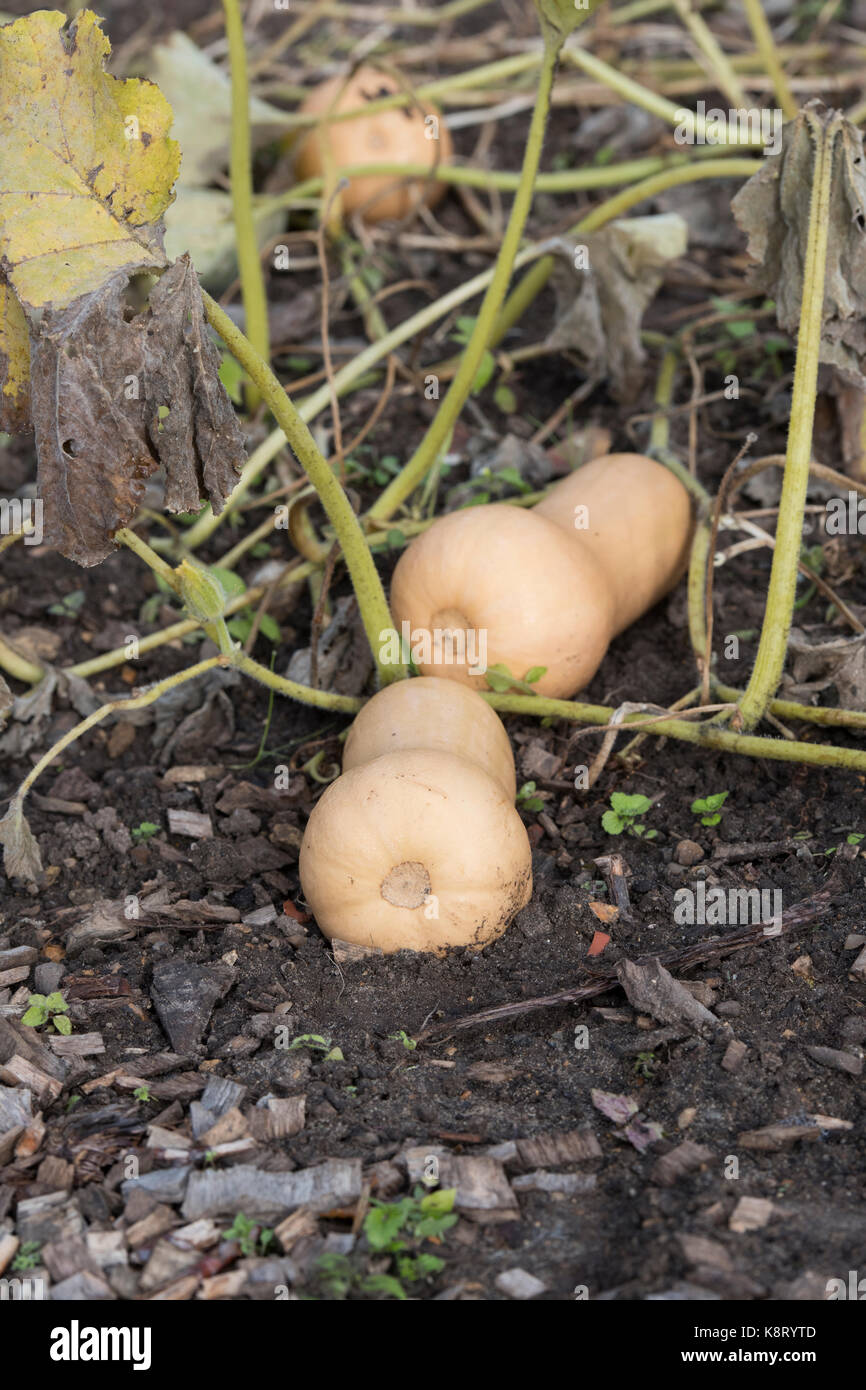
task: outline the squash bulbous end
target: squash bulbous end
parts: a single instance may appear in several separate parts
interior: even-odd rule
[[[532,896],[531,849],[523,822],[501,786],[479,767],[451,753],[419,749],[389,753],[351,769],[329,786],[310,816],[300,853],[300,876],[303,893],[324,935],[388,953],[403,949],[440,954],[451,948],[479,949],[500,935]]]

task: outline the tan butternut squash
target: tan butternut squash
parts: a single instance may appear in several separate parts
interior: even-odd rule
[[[597,559],[554,522],[526,510],[504,504],[490,504],[446,514],[412,542],[396,566],[391,585],[391,610],[396,626],[412,641],[413,655],[423,674],[449,678],[484,689],[488,682],[479,668],[505,664],[512,674],[522,678],[532,666],[546,666],[546,672],[534,688],[540,693],[553,696],[570,694],[591,679],[603,656],[612,630],[614,602],[607,579]],[[427,644],[431,660],[422,659]]]
[[[691,531],[691,506],[687,490],[666,468],[645,456],[625,454],[597,458],[554,486],[532,511],[500,503],[470,508],[443,516],[410,544],[395,568],[391,588],[392,617],[404,634],[449,628],[461,634],[463,650],[475,654],[476,662],[456,659],[443,642],[419,668],[425,673],[484,687],[488,682],[479,671],[478,653],[486,648],[486,666],[503,665],[520,680],[533,668],[544,667],[547,673],[532,687],[541,695],[569,698],[583,688],[597,671],[610,640],[672,588],[685,568]]]
[[[670,470],[653,460],[637,454],[614,454],[591,461],[554,485],[532,511],[558,524],[592,552],[604,570],[615,598],[614,634],[622,631],[665,595],[686,570],[691,530],[691,502],[687,491]]]
[[[343,772],[388,753],[410,749],[421,749],[454,753],[478,765],[498,782],[509,799],[513,802],[516,792],[516,777],[510,741],[498,714],[477,694],[465,685],[435,677],[419,677],[395,682],[381,690],[366,703],[353,722],[344,746]]]
[[[300,181],[325,174],[325,147],[329,147],[335,168],[369,164],[422,164],[431,167],[449,162],[454,147],[442,115],[432,105],[415,103],[313,128],[298,139],[294,160],[295,175]],[[430,180],[401,182],[398,175],[351,176],[347,187],[342,193],[343,208],[348,212],[361,211],[364,220],[370,222],[404,218],[421,199],[432,207],[446,192],[446,184]],[[301,114],[337,113],[362,107],[368,102],[405,90],[393,75],[368,65],[358,68],[350,78],[339,76],[326,80],[309,94],[299,109]]]
[[[404,749],[353,767],[328,787],[310,815],[299,856],[302,891],[324,935],[390,953],[402,949],[440,953],[451,947],[480,948],[500,935],[531,895],[531,851],[526,831],[513,803],[496,780],[471,761],[440,750]]]

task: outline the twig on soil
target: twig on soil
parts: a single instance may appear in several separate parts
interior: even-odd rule
[[[600,856],[593,861],[605,876],[611,896],[619,912],[620,918],[630,920],[632,916],[632,912],[627,880],[625,875],[623,858],[618,854]]]

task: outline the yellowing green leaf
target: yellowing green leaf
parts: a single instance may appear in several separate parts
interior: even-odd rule
[[[137,79],[117,80],[103,70],[111,46],[92,11],[84,10],[70,23],[60,11],[37,11],[0,28],[0,241],[0,250],[12,288],[25,308],[61,307],[101,286],[113,271],[165,266],[159,222],[171,199],[180,164],[180,148],[168,135],[172,120],[171,108],[156,86]]]
[[[29,428],[30,420],[29,395],[30,360],[28,327],[23,311],[14,294],[0,273],[0,432],[19,433]]]
[[[82,565],[95,565],[113,549],[116,531],[132,522],[151,474],[164,467],[167,511],[196,511],[205,495],[217,512],[232,490],[245,452],[237,419],[218,376],[219,358],[208,333],[199,283],[187,256],[169,265],[164,249],[162,216],[171,201],[181,150],[168,134],[174,116],[160,89],[143,79],[117,80],[103,70],[110,47],[93,12],[84,10],[69,24],[59,11],[37,11],[0,28],[0,255],[3,326],[0,330],[0,428],[24,430],[32,421],[38,460],[38,489],[45,508],[45,543]]]

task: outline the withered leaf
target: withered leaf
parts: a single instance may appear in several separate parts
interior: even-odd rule
[[[112,551],[114,533],[133,519],[149,477],[162,463],[166,477],[166,507],[172,511],[196,510],[206,495],[217,512],[233,487],[244,456],[243,440],[235,413],[218,376],[219,356],[207,333],[199,284],[187,256],[180,258],[151,290],[149,304],[137,315],[128,308],[126,275],[116,275],[98,290],[58,312],[45,311],[38,335],[34,334],[31,379],[39,490],[45,505],[45,541],[83,566],[95,565]]]
[[[803,693],[817,693],[835,684],[841,708],[852,710],[866,710],[866,636],[860,635],[849,637],[837,636],[827,641],[811,643],[803,631],[793,627],[789,640],[789,649],[793,657],[793,674]]]
[[[151,440],[166,470],[166,507],[171,511],[196,510],[204,493],[217,513],[236,482],[244,458],[243,438],[231,402],[219,378],[220,356],[207,331],[199,282],[188,256],[184,255],[161,278],[150,295],[150,316],[145,335],[145,392],[150,408],[148,424]],[[168,415],[161,421],[155,412],[159,406],[168,406]]]
[[[553,249],[559,253],[551,281],[557,298],[556,322],[545,343],[548,348],[575,351],[586,363],[592,374],[609,379],[612,394],[620,401],[630,401],[637,395],[643,380],[645,355],[640,339],[643,315],[662,282],[666,263],[684,254],[687,246],[687,225],[679,215],[673,213],[614,221],[602,231],[585,236],[579,244],[562,238]],[[574,258],[579,247],[586,247],[586,268],[582,268],[582,257]]]
[[[774,298],[779,327],[795,335],[799,324],[809,213],[816,149],[812,126],[816,119],[824,126],[837,115],[813,100],[783,129],[780,153],[766,157],[760,170],[745,184],[732,201],[733,216],[748,238],[748,253],[758,263],[753,274],[754,285]],[[844,118],[835,141],[829,212],[828,240],[820,360],[837,366],[852,382],[866,389],[866,169],[862,132]]]
[[[20,433],[30,428],[30,360],[28,327],[23,311],[0,266],[0,431],[8,433]]]
[[[132,519],[143,496],[146,480],[159,465],[149,446],[144,414],[143,369],[143,336],[140,322],[124,319],[126,276],[120,272],[95,291],[76,300],[66,309],[44,311],[39,331],[33,336],[31,372],[32,408],[38,464],[38,490],[44,504],[44,541],[81,565],[95,565],[113,550],[112,534]]]
[[[84,9],[72,22],[56,11],[37,11],[0,28],[0,420],[2,430],[34,427],[47,542],[82,565],[95,565],[111,551],[113,534],[133,518],[148,478],[162,463],[166,471],[166,504],[170,510],[196,510],[205,495],[217,512],[233,487],[244,452],[239,427],[218,376],[219,358],[207,335],[199,284],[185,256],[166,269],[162,218],[171,201],[181,157],[178,144],[169,137],[172,109],[154,84],[134,79],[120,81],[104,71],[110,46],[94,13]],[[164,272],[145,308],[137,308],[128,294],[131,276]]]
[[[37,884],[42,876],[42,863],[39,848],[23,812],[21,800],[17,797],[12,799],[5,815],[0,820],[0,843],[3,847],[3,860],[5,872],[10,879],[19,878]]]

